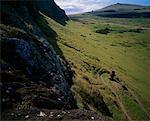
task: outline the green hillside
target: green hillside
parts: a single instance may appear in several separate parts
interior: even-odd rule
[[[120,11],[118,10],[122,11],[120,10],[124,11],[122,10],[126,11],[129,10],[127,11],[131,10],[129,11],[134,10],[140,10],[141,8],[141,10],[145,8],[146,8],[146,6],[138,5],[130,4],[126,4],[116,3],[118,4],[114,4],[101,9],[97,10],[98,11],[111,10],[113,10]]]
[[[0,43],[2,48],[1,71],[0,71],[2,78],[0,83],[1,91],[1,98],[2,120],[21,121],[39,121],[60,120],[64,121],[71,120],[77,120],[118,121],[150,121],[150,80],[150,7],[136,5],[120,4],[120,3],[103,8],[103,9],[82,14],[67,16],[64,11],[57,6],[54,0],[49,0],[41,1],[37,0],[33,1],[2,1],[2,6],[0,30],[1,39]]]
[[[86,13],[89,14],[99,16],[113,18],[150,18],[150,7],[148,6],[135,5],[133,4],[134,5],[130,4],[126,4],[116,3],[118,4],[111,5],[101,9],[94,11]]]
[[[105,115],[109,115],[108,111],[103,109],[106,109],[108,106],[109,111],[112,115],[115,121],[126,120],[149,120],[150,116],[149,114],[150,110],[150,96],[149,89],[150,81],[149,83],[150,78],[149,73],[150,75],[150,53],[150,33],[150,19],[120,19],[118,18],[110,19],[98,17],[94,17],[90,15],[85,14],[81,15],[70,16],[74,20],[69,20],[65,27],[60,25],[51,19],[44,15],[43,16],[45,20],[47,20],[48,24],[57,34],[57,43],[63,54],[71,66],[72,70],[74,70],[74,83],[72,87],[72,91],[74,92],[78,107],[97,111],[102,113]],[[110,73],[113,69],[116,72],[118,81],[110,81]],[[103,99],[107,106],[102,109],[100,108],[99,103]],[[48,30],[45,30],[45,33],[48,33]]]

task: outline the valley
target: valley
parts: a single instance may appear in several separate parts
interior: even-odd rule
[[[124,4],[117,3],[95,11],[88,12],[81,14],[68,15],[56,4],[54,0],[44,1],[17,1],[2,1],[2,18],[0,26],[1,44],[1,81],[0,85],[1,91],[1,98],[2,120],[21,121],[39,121],[60,120],[64,121],[77,120],[119,121],[150,121],[150,66],[150,7],[148,6]]]
[[[150,36],[149,19],[144,21],[144,23],[142,19],[109,19],[103,18],[93,17],[89,15],[74,15],[76,16],[71,16],[72,20],[68,21],[65,27],[60,26],[50,19],[45,16],[49,26],[55,31],[57,31],[58,37],[58,44],[66,58],[75,72],[74,79],[74,84],[72,88],[73,92],[75,92],[79,108],[83,108],[87,106],[84,105],[85,97],[82,97],[79,90],[83,90],[84,89],[87,93],[91,94],[96,91],[96,92],[101,93],[106,103],[113,114],[115,120],[125,120],[127,117],[122,118],[125,112],[120,110],[123,104],[124,109],[130,116],[129,120],[132,119],[136,120],[149,119],[149,101],[150,97],[149,92],[150,88],[146,85],[150,85],[149,80],[149,75],[150,71],[149,67],[150,63],[150,44],[149,40]],[[98,74],[101,70],[105,70],[109,72],[115,70],[121,82],[117,83],[109,80],[109,74],[106,74],[106,79],[102,81]],[[96,33],[95,31],[98,29],[102,29],[109,28],[110,32],[107,34]],[[91,110],[99,110],[92,104],[87,104]],[[127,92],[122,89],[119,85],[125,85],[128,90]],[[109,81],[107,82],[110,86],[110,88],[105,85],[103,81]],[[114,100],[118,100],[117,103],[119,107],[115,106]],[[112,87],[113,91],[110,89]],[[115,91],[115,95],[113,94]],[[115,98],[121,99],[119,100]]]

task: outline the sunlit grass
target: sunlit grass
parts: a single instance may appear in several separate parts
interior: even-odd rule
[[[121,19],[108,19],[100,18],[102,19],[97,18],[95,19],[87,17],[86,19],[86,23],[74,21],[69,20],[66,26],[62,26],[51,19],[45,16],[44,17],[47,21],[49,26],[57,33],[57,43],[63,54],[75,72],[74,79],[74,85],[71,87],[74,93],[77,100],[77,105],[81,108],[85,108],[85,104],[83,104],[85,96],[81,96],[81,92],[91,97],[96,91],[102,95],[104,100],[109,108],[113,113],[113,115],[116,120],[120,120],[124,119],[123,115],[120,111],[114,104],[115,98],[111,92],[93,72],[92,67],[101,68],[108,70],[108,71],[115,70],[117,74],[128,86],[130,88],[137,94],[140,100],[143,104],[145,108],[149,111],[150,101],[149,103],[150,96],[149,91],[150,89],[148,85],[150,85],[150,67],[149,69],[150,63],[150,33],[149,24],[150,20],[146,19],[146,24],[144,24],[143,20],[135,19],[136,20],[128,19],[127,20]],[[129,97],[122,97],[126,103],[124,105],[131,114],[134,109],[129,109],[130,106],[135,106],[135,102],[129,100]],[[96,33],[95,30],[104,28],[109,27],[112,31],[107,35]],[[134,120],[137,117],[139,120],[145,118],[138,113],[143,111],[137,106],[138,112],[134,112],[131,116]],[[140,33],[132,31],[128,31],[145,26]],[[87,105],[91,110],[97,110],[92,103]],[[89,80],[83,79],[85,75]],[[89,64],[90,67],[86,66],[85,63]],[[79,20],[84,20],[81,16]],[[119,31],[126,31],[122,33]]]

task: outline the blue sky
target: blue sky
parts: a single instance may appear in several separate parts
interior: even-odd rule
[[[88,12],[86,11],[96,10],[112,4],[119,3],[125,3],[134,4],[145,5],[150,6],[150,0],[55,0],[55,1],[61,8],[65,10],[67,14],[72,14],[77,13]]]

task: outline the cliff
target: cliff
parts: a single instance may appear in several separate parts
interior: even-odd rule
[[[40,17],[39,11],[44,13],[58,22],[65,25],[65,21],[69,19],[66,16],[65,12],[58,7],[53,0],[49,1],[44,1],[42,5],[39,1],[15,1],[2,1],[1,4],[2,11],[1,14],[1,45],[2,49],[1,58],[1,63],[2,87],[3,91],[2,92],[2,110],[5,110],[7,108],[16,108],[16,105],[20,107],[20,103],[23,101],[25,104],[27,100],[22,99],[27,96],[23,93],[26,91],[32,93],[28,95],[28,97],[33,98],[29,101],[33,104],[26,104],[26,107],[35,106],[45,108],[71,108],[75,107],[75,102],[71,93],[70,89],[71,85],[70,84],[72,76],[72,72],[69,66],[65,60],[59,57],[53,48],[51,44],[47,41],[46,37],[38,25],[36,19],[38,17]],[[42,96],[36,91],[38,90],[33,89],[33,85],[39,90],[40,90],[39,84],[47,91],[43,91],[42,94],[47,96]],[[34,100],[33,97],[34,93],[36,96]],[[30,90],[25,88],[31,88],[32,92]],[[10,95],[15,95],[15,97],[11,97]],[[7,95],[6,91],[10,92]],[[31,80],[33,84],[30,84]],[[22,92],[19,90],[25,90]],[[14,106],[14,100],[16,104]],[[56,14],[58,16],[53,16]],[[9,100],[5,99],[9,98]],[[47,95],[45,94],[50,93]]]
[[[108,120],[108,118],[105,118],[101,115],[95,112],[77,109],[76,103],[73,95],[71,91],[73,72],[70,67],[70,66],[61,53],[61,50],[57,46],[56,39],[57,33],[49,27],[49,34],[47,38],[47,36],[39,24],[41,20],[46,23],[42,18],[41,13],[49,17],[60,24],[65,25],[68,18],[64,11],[57,6],[53,0],[49,0],[39,1],[40,0],[22,1],[18,0],[12,1],[7,1],[1,0],[1,23],[0,27],[1,31],[0,33],[1,39],[0,43],[1,47],[1,84],[0,82],[1,90],[2,120],[17,120],[21,121],[28,120],[65,120],[69,119],[80,120],[93,120],[93,118],[99,120]],[[54,41],[56,46],[54,47],[48,39],[48,37],[53,41]],[[66,111],[62,111],[70,109],[75,109],[77,110]],[[57,49],[60,52],[56,52]]]

